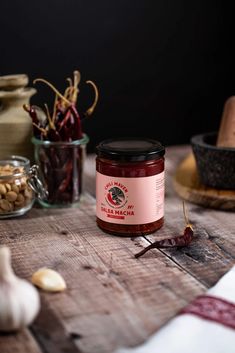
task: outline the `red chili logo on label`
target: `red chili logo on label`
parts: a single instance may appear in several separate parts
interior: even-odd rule
[[[106,199],[109,204],[114,207],[122,207],[125,203],[125,196],[123,191],[118,187],[112,187],[112,188],[108,190],[108,192],[106,196]]]

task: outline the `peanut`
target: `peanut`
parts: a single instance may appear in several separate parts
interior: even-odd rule
[[[9,201],[5,199],[1,199],[0,202],[0,206],[2,210],[7,211],[11,211],[12,207]]]
[[[26,179],[25,178],[23,179],[22,177],[21,183],[20,190],[25,190],[27,186]]]
[[[0,184],[0,194],[5,195],[7,191],[7,190],[4,184]]]
[[[28,187],[24,190],[24,194],[26,198],[32,198],[32,190]]]
[[[8,201],[13,202],[17,199],[17,193],[13,191],[10,191],[6,193],[5,197]]]
[[[5,214],[14,210],[20,209],[24,207],[29,204],[32,200],[33,196],[33,192],[27,184],[27,178],[24,174],[23,176],[15,177],[16,172],[21,174],[25,171],[23,167],[15,167],[10,165],[0,166],[0,177],[4,175],[5,177],[0,184],[0,214]]]
[[[17,197],[16,201],[15,202],[15,206],[19,207],[20,206],[24,205],[25,199],[23,195],[22,194],[18,194]]]
[[[12,169],[10,165],[8,164],[6,165],[1,166],[1,170],[3,171],[8,170],[6,171],[11,171]]]
[[[7,190],[7,191],[11,191],[11,185],[8,183],[6,183],[5,186]]]
[[[13,189],[11,190],[18,194],[19,192],[19,188],[16,184],[12,184],[11,188]]]

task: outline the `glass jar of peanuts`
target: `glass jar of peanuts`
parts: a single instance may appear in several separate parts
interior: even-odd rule
[[[34,193],[30,181],[32,175],[30,167],[30,161],[26,158],[19,156],[12,156],[0,161],[0,218],[5,218],[17,216],[21,215],[28,211],[32,207],[35,198]]]

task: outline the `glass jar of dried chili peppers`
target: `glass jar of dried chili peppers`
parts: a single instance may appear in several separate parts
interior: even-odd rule
[[[106,140],[102,142],[97,146],[96,173],[97,223],[100,228],[109,233],[117,235],[128,235],[135,236],[152,233],[158,229],[163,225],[164,215],[164,160],[165,148],[157,141],[150,139],[130,139],[120,138]]]
[[[35,157],[35,163],[38,165],[40,173],[39,175],[45,189],[47,197],[38,199],[40,204],[45,207],[63,207],[67,206],[70,207],[79,201],[82,193],[83,181],[83,167],[86,151],[86,145],[89,140],[88,136],[84,134],[82,138],[70,142],[64,141],[60,141],[54,142],[46,140],[40,140],[33,137],[32,141],[34,145]]]

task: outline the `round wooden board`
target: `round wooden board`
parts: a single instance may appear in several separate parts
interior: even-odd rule
[[[210,188],[205,186],[200,183],[195,160],[193,154],[190,154],[179,166],[175,173],[173,181],[175,190],[182,198],[191,202],[207,207],[226,210],[235,211],[235,190],[221,190]]]

